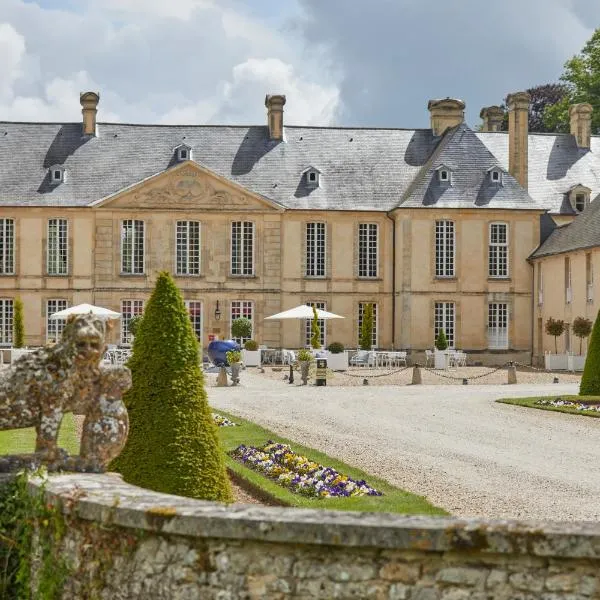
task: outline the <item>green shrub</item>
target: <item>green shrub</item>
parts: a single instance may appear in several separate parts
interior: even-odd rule
[[[132,372],[133,386],[123,397],[129,412],[130,426],[129,438],[123,451],[110,465],[111,469],[120,472],[129,483],[157,491],[213,501],[231,501],[231,492],[218,435],[207,400],[203,376],[198,359],[198,343],[181,295],[169,273],[164,272],[159,275],[154,291],[146,306],[144,317],[133,342],[133,352],[128,364]]]
[[[236,350],[231,350],[226,352],[226,359],[228,364],[230,365],[232,364],[241,362],[241,352]]]
[[[307,349],[302,349],[298,351],[297,360],[301,362],[306,361],[312,361],[314,358],[312,353]]]
[[[442,351],[446,350],[448,347],[448,342],[446,337],[445,332],[442,328],[439,332],[435,342],[435,346],[437,350]]]
[[[553,336],[555,340],[555,353],[558,354],[557,345],[557,338],[563,334],[565,330],[565,324],[563,320],[559,320],[549,317],[545,324],[545,330],[547,334]]]
[[[20,298],[16,298],[14,302],[13,327],[13,346],[16,348],[22,348],[24,345],[25,330],[24,332],[24,309],[22,300]]]
[[[240,317],[232,321],[231,328],[231,334],[234,339],[250,338],[252,334],[252,324],[250,320],[244,317]]]
[[[580,385],[580,395],[585,396],[596,395],[600,395],[600,312],[595,321],[588,347],[587,356]]]
[[[342,343],[338,342],[333,342],[328,346],[327,350],[333,354],[336,354],[343,353],[345,349],[344,345]]]
[[[373,305],[369,303],[363,306],[362,322],[361,327],[359,345],[362,350],[371,350],[373,343]]]
[[[245,343],[244,348],[249,351],[257,351],[258,349],[258,343],[254,340],[247,340]]]
[[[593,324],[589,319],[582,317],[577,317],[573,322],[572,330],[575,335],[580,338],[580,345],[579,354],[582,355],[582,345],[583,339],[589,337],[590,333],[591,333]]]
[[[142,315],[135,315],[130,318],[128,325],[128,329],[131,334],[135,337],[136,336],[142,320]]]
[[[313,317],[311,325],[311,345],[313,349],[321,349],[320,338],[320,329],[318,323],[318,317],[316,307],[312,306],[313,313]]]

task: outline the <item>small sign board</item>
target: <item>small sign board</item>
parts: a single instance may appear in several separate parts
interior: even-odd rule
[[[327,359],[323,358],[316,358],[316,386],[326,386],[327,370]]]

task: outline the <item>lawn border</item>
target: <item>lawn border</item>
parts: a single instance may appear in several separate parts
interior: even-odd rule
[[[575,395],[559,395],[513,398],[502,398],[495,400],[495,402],[510,405],[539,410],[543,410],[553,412],[558,412],[575,416],[585,417],[600,418],[600,412],[591,412],[580,411],[574,408],[568,407],[560,407],[540,405],[534,404],[541,399],[550,399],[563,398],[569,400],[579,397]],[[584,400],[582,404],[586,403]],[[585,399],[587,397],[581,397]]]

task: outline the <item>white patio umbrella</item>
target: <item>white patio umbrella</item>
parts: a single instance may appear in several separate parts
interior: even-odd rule
[[[72,315],[92,314],[102,319],[115,319],[120,318],[121,314],[112,310],[84,303],[53,313],[49,318],[53,320],[66,318]]]
[[[313,319],[313,307],[306,305],[299,305],[299,306],[265,318],[265,320],[301,319]],[[318,319],[333,319],[344,318],[342,316],[316,308]]]

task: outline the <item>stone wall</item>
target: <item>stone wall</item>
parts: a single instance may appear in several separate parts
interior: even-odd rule
[[[600,524],[568,524],[470,520],[288,509],[241,505],[227,506],[160,494],[127,485],[114,475],[53,475],[45,487],[48,500],[66,512],[69,524],[59,544],[61,553],[71,565],[63,597],[68,599],[97,597],[114,600],[139,598],[232,600],[237,599],[321,599],[338,598],[402,600],[456,600],[471,599],[574,600],[600,597],[598,570],[600,563]],[[31,484],[32,492],[39,491],[39,482]]]

